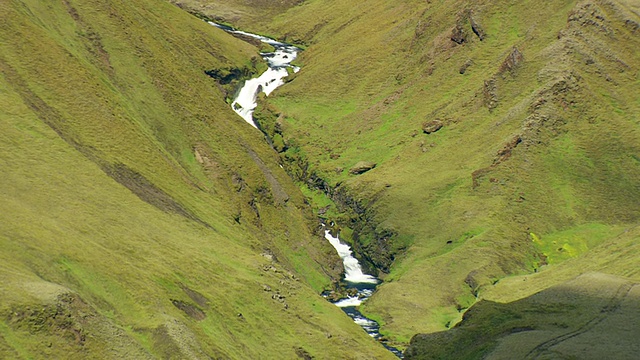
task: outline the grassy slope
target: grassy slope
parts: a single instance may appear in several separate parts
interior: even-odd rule
[[[219,22],[230,24],[236,27],[245,28],[258,28],[257,24],[267,24],[276,16],[284,12],[289,8],[303,2],[305,0],[281,0],[277,1],[265,0],[230,0],[224,1],[190,0],[169,0],[173,3],[186,10],[208,16]]]
[[[398,232],[395,244],[381,244],[390,249],[407,247],[374,297],[366,305],[365,310],[384,322],[383,331],[403,342],[417,332],[442,330],[456,322],[475,299],[473,293],[508,275],[532,272],[547,263],[553,264],[614,241],[617,235],[638,223],[640,164],[638,158],[640,139],[637,116],[640,111],[637,47],[638,10],[631,2],[565,1],[539,6],[539,2],[527,1],[514,5],[508,2],[420,1],[398,3],[380,0],[363,2],[309,1],[276,19],[268,32],[304,39],[310,45],[300,58],[305,70],[268,102],[282,113],[284,135],[330,185],[346,188],[373,212],[378,229]],[[474,18],[488,35],[482,42],[472,33],[468,20],[461,19],[469,35],[466,43],[458,46],[450,40],[452,30],[465,9],[472,9]],[[637,256],[626,252],[624,261],[597,262],[596,270],[625,274]],[[377,168],[359,176],[348,175],[348,168],[362,160],[378,162]],[[511,72],[502,64],[516,46],[525,57]],[[429,136],[421,132],[422,123],[439,118],[445,127]],[[472,64],[463,75],[458,71],[469,59]],[[585,265],[578,262],[573,264],[576,276]],[[517,147],[508,146],[518,137]],[[517,285],[505,292],[518,292]]]
[[[112,2],[98,1],[12,1],[0,3],[0,161],[2,165],[0,227],[0,358],[205,358],[295,358],[306,352],[317,357],[385,358],[389,355],[339,310],[316,294],[340,269],[331,249],[321,238],[308,232],[310,220],[301,195],[277,164],[277,159],[259,135],[228,108],[221,88],[203,74],[206,69],[250,66],[256,50],[170,5],[159,1]]]
[[[637,304],[640,300],[639,283],[626,279],[599,273],[586,273],[573,280],[551,287],[531,296],[506,304],[482,301],[467,312],[461,325],[449,331],[425,335],[419,335],[412,339],[412,344],[405,354],[407,359],[442,359],[446,358],[461,359],[537,359],[599,359],[603,358],[636,359],[639,346],[637,339],[640,333],[636,325],[640,315]]]

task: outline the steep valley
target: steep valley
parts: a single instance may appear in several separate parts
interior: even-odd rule
[[[631,0],[534,1],[390,0],[223,1],[197,0],[152,1],[65,0],[60,2],[13,0],[0,2],[0,184],[0,358],[51,358],[392,359],[393,355],[319,293],[336,287],[344,269],[319,224],[332,222],[368,272],[384,280],[358,310],[380,324],[380,334],[391,345],[405,350],[406,359],[634,358],[639,350],[640,214],[640,5]],[[267,46],[225,33],[199,18],[211,19],[303,47],[293,64],[302,68],[267,97],[259,96],[254,118],[263,134],[235,114],[230,106],[241,83],[267,69],[259,54]]]
[[[277,93],[264,100],[258,119],[273,139],[291,173],[324,216],[337,221],[372,270],[379,269],[385,282],[361,310],[383,324],[382,333],[403,344],[417,333],[436,333],[455,326],[469,307],[481,300],[511,303],[589,272],[604,272],[637,281],[637,233],[640,187],[638,114],[640,110],[637,45],[640,8],[633,1],[603,1],[521,2],[413,1],[398,3],[383,1],[307,1],[286,11],[269,23],[257,22],[264,32],[308,46],[298,59],[304,69]],[[465,356],[482,357],[494,340],[485,339],[487,346]],[[637,337],[637,330],[626,335],[627,343]],[[468,318],[469,327],[486,327]],[[413,356],[418,358],[431,351],[427,348]],[[571,356],[586,357],[579,351]]]
[[[9,1],[0,3],[0,96],[2,187],[0,234],[0,359],[101,358],[294,358],[316,354],[336,358],[390,358],[394,357],[318,294],[340,276],[341,266],[301,194],[278,164],[279,160],[260,134],[236,115],[224,101],[232,84],[218,83],[204,72],[218,68],[220,73],[254,73],[264,70],[255,48],[163,1],[112,2],[113,1]]]

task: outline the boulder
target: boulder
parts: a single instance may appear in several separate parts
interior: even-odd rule
[[[376,167],[376,163],[364,161],[360,161],[352,167],[349,171],[350,174],[354,175],[358,175],[366,172]]]
[[[424,123],[422,127],[423,132],[427,134],[430,134],[435,132],[441,129],[444,125],[442,121],[437,119],[435,120],[429,121]]]

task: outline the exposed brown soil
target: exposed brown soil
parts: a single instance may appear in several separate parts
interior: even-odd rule
[[[205,320],[206,316],[205,312],[194,305],[178,300],[171,299],[171,303],[177,308],[181,310],[191,317],[198,321]]]

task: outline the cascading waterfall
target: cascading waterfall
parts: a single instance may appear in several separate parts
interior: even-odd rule
[[[371,275],[364,274],[358,260],[353,256],[350,246],[341,242],[338,236],[334,237],[329,230],[325,230],[325,237],[331,244],[335,248],[343,262],[345,273],[344,279],[347,284],[347,288],[357,290],[357,294],[334,302],[335,305],[339,307],[369,334],[369,335],[378,340],[382,340],[379,331],[380,327],[378,323],[373,320],[366,318],[363,314],[358,311],[357,307],[369,298],[373,293],[380,280]],[[382,342],[387,349],[400,358],[404,357],[401,351]]]
[[[358,260],[352,256],[351,248],[346,244],[342,243],[338,237],[332,236],[329,230],[325,230],[325,237],[337,251],[343,262],[345,271],[345,280],[354,283],[362,283],[377,284],[380,280],[370,275],[364,274]]]
[[[237,94],[232,103],[232,109],[248,123],[257,129],[257,125],[253,119],[253,113],[257,105],[257,97],[260,92],[264,92],[267,96],[278,87],[284,84],[284,78],[289,75],[288,68],[297,73],[301,69],[290,64],[296,58],[300,48],[262,36],[241,31],[213,22],[208,23],[232,34],[236,34],[246,36],[257,39],[274,47],[275,51],[270,53],[261,53],[262,58],[267,61],[269,68],[258,77],[247,80]]]

